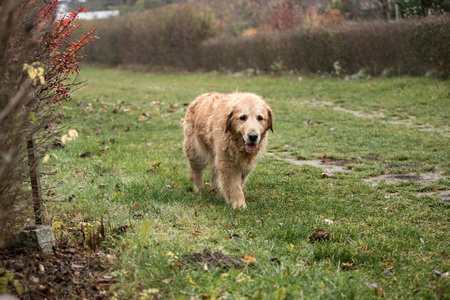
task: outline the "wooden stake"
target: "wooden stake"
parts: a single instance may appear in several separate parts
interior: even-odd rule
[[[29,140],[27,143],[28,161],[30,177],[32,188],[33,205],[35,218],[35,225],[42,225],[42,220],[41,216],[42,212],[42,203],[41,190],[39,174],[37,160],[35,154],[35,145],[34,140]]]

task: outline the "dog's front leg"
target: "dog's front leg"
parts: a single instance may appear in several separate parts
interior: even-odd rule
[[[222,193],[227,203],[231,204],[234,209],[239,207],[246,208],[245,198],[242,187],[242,175],[240,171],[231,163],[221,162],[216,165],[217,169],[219,178],[219,186]]]

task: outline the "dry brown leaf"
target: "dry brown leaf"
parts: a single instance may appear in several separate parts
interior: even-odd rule
[[[241,259],[244,263],[251,265],[255,264],[257,260],[256,261],[256,256],[254,254],[250,253],[249,254],[245,254]]]
[[[81,158],[86,158],[87,157],[92,158],[93,156],[94,155],[90,152],[86,152],[80,155]]]
[[[318,229],[317,229],[310,235],[309,240],[312,244],[313,243],[316,241],[324,241],[329,240],[330,234],[329,232],[324,230]]]

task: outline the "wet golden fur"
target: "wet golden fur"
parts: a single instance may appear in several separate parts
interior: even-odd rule
[[[224,197],[227,203],[231,204],[233,208],[246,206],[243,188],[250,172],[255,168],[257,159],[264,153],[267,145],[268,137],[267,131],[272,130],[273,114],[269,106],[259,96],[249,93],[236,93],[231,94],[209,93],[198,96],[191,104],[187,111],[184,123],[184,151],[189,163],[189,168],[195,191],[199,191],[203,186],[203,170],[209,166],[211,171],[211,185],[218,188]]]

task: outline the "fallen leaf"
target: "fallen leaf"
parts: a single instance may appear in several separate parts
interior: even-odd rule
[[[41,174],[46,175],[53,175],[57,174],[57,169],[54,169],[51,171],[46,172],[48,171],[40,171]]]
[[[162,282],[166,284],[168,284],[174,280],[170,278],[164,278],[166,279],[162,279]]]
[[[72,262],[71,267],[74,269],[84,269],[85,267],[85,266],[73,263]]]
[[[105,183],[107,184],[99,184],[99,187],[102,188],[103,188],[109,185],[110,184]]]
[[[255,264],[256,262],[256,256],[254,254],[250,253],[249,254],[245,254],[241,259],[244,263],[251,265]]]
[[[117,191],[121,191],[121,190],[118,184],[116,183],[114,187],[115,190]]]
[[[236,234],[229,234],[228,237],[229,239],[240,238],[240,235]]]
[[[140,115],[138,118],[139,121],[145,121],[149,119],[144,115]]]
[[[112,113],[115,114],[117,114],[118,110],[117,109],[113,109]]]
[[[356,269],[356,267],[355,263],[342,263],[341,268],[342,270],[347,271]]]
[[[106,154],[105,150],[99,150],[98,155],[99,156],[104,156]]]
[[[114,228],[114,231],[118,234],[124,233],[127,232],[127,231],[129,227],[128,225],[123,225],[125,226],[121,226]]]
[[[378,296],[384,297],[385,294],[384,291],[381,286],[381,282],[365,282],[365,283],[369,288],[373,288],[375,292]]]
[[[15,289],[16,292],[20,295],[22,295],[24,289],[21,283],[17,280],[13,280],[13,285]]]
[[[384,275],[389,276],[393,276],[393,271],[392,273],[393,267],[391,267],[386,269],[383,271],[383,273]]]
[[[14,271],[18,272],[24,269],[25,268],[25,264],[23,262],[19,262],[17,261],[15,262],[8,267],[12,268]],[[0,274],[2,273],[1,271]]]
[[[436,275],[441,277],[448,278],[450,274],[450,272],[447,272],[443,273],[435,269],[434,272]]]
[[[337,130],[337,127],[334,127],[330,128],[331,131],[333,131]]]
[[[322,172],[322,177],[326,177],[330,178],[335,176],[333,172],[332,174],[332,172],[328,170],[324,170],[323,174]]]
[[[370,288],[378,288],[381,284],[382,283],[374,282],[365,282],[366,286],[368,286]]]
[[[90,152],[86,152],[80,155],[81,158],[86,158],[87,157],[92,158],[93,156],[94,155]]]
[[[324,222],[329,225],[333,225],[334,223],[335,222],[329,219],[324,219]]]
[[[329,232],[324,230],[318,229],[317,229],[310,235],[309,240],[312,244],[313,243],[316,241],[324,241],[329,240],[330,234]]]
[[[308,125],[312,125],[312,121],[313,120],[309,119],[305,121],[304,120],[303,124]]]

